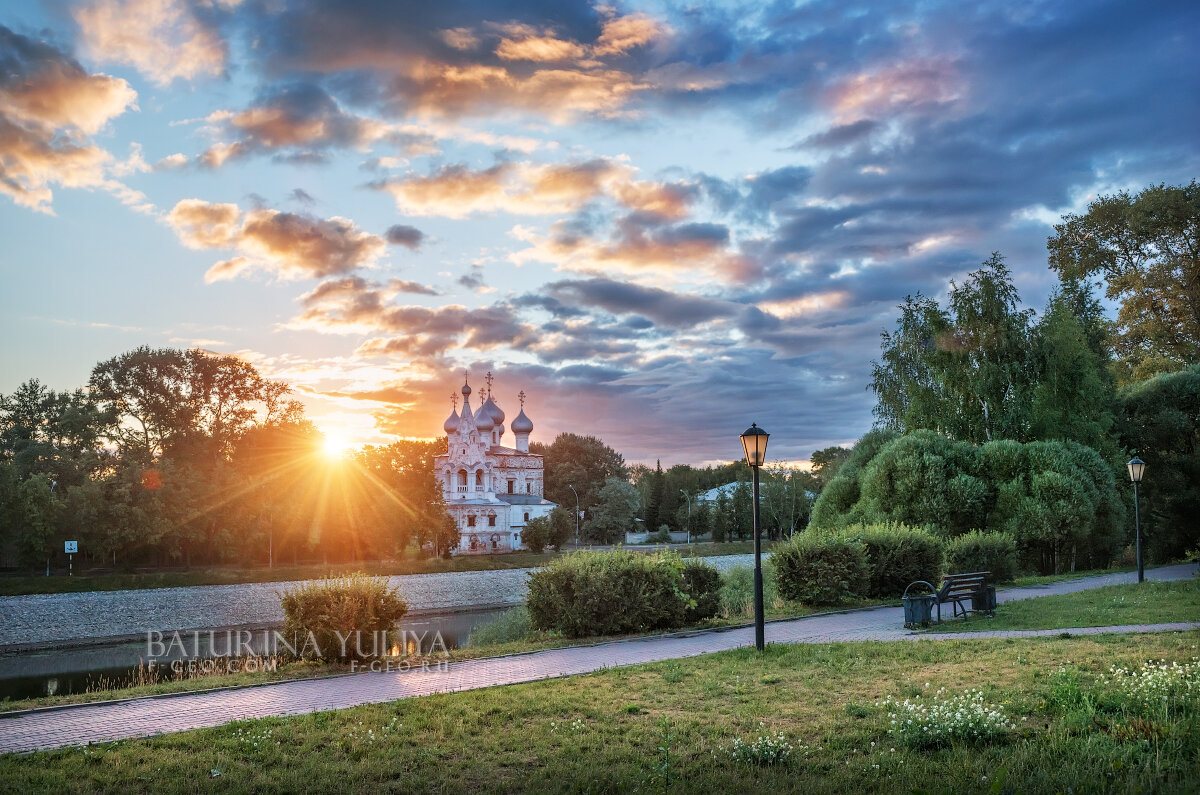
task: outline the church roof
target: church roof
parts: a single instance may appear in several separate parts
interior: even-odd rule
[[[514,505],[558,505],[545,499],[542,496],[529,494],[516,494],[498,493],[496,496],[499,501]]]

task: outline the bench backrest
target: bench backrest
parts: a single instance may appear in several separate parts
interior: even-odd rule
[[[944,575],[942,585],[938,592],[938,601],[944,601],[949,599],[964,598],[974,594],[983,588],[990,574],[988,571]]]

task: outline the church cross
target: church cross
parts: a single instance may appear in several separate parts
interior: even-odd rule
[[[522,390],[518,395],[518,397],[522,410],[526,399],[526,393]]]

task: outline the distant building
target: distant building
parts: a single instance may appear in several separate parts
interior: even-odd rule
[[[727,499],[732,499],[734,490],[742,483],[749,487],[752,485],[748,482],[731,482],[708,490],[699,494],[694,497],[695,503],[703,503],[711,505],[715,505],[723,494]]]
[[[522,547],[521,535],[523,528],[531,519],[548,514],[557,505],[544,499],[543,456],[529,452],[529,440],[534,426],[524,411],[525,393],[518,393],[521,411],[511,424],[515,447],[503,446],[505,415],[491,395],[492,376],[488,372],[486,392],[480,392],[481,405],[473,412],[470,405],[471,387],[465,382],[461,389],[463,407],[460,413],[457,408],[457,395],[452,395],[452,412],[444,423],[449,453],[435,457],[435,473],[441,482],[448,511],[460,529],[459,554],[485,554],[514,551]]]
[[[714,507],[722,495],[728,499],[732,499],[733,493],[738,486],[743,484],[748,488],[752,488],[752,483],[748,482],[733,482],[716,487],[695,496],[694,499],[696,503],[704,503]],[[817,493],[806,490],[804,493],[810,502],[815,501],[818,495]]]

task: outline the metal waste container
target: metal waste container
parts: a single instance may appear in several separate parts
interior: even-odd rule
[[[937,598],[935,593],[910,594],[910,590],[917,585],[923,585],[933,592],[933,586],[922,581],[918,581],[910,584],[904,591],[902,598],[904,613],[904,628],[915,629],[921,627],[929,627],[932,620],[932,612]]]
[[[980,588],[972,597],[972,611],[981,612],[990,616],[994,615],[997,602],[996,595],[996,589],[994,585],[987,585]]]

